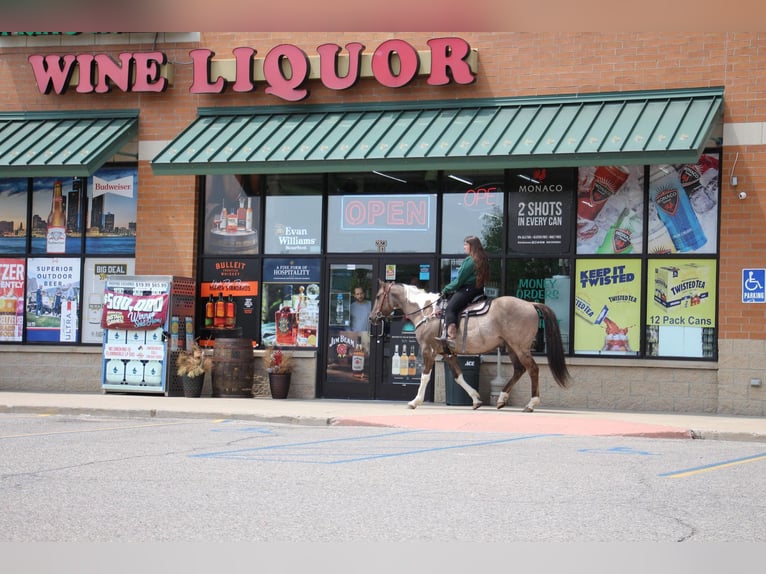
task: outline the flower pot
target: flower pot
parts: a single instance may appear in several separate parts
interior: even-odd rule
[[[284,399],[288,396],[291,378],[291,373],[275,374],[277,373],[269,373],[269,384],[272,398],[277,399]]]
[[[182,381],[184,397],[192,398],[201,397],[204,379],[204,374],[193,377],[187,376],[182,376]]]

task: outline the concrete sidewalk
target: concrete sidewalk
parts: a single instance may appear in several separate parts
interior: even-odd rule
[[[225,398],[193,398],[122,394],[0,392],[0,412],[19,413],[61,414],[65,413],[141,417],[181,417],[245,419],[271,423],[318,425],[372,426],[440,430],[534,434],[553,434],[599,436],[634,436],[668,438],[690,438],[766,442],[766,418],[759,417],[594,411],[588,410],[548,410],[541,406],[533,413],[522,413],[519,407],[507,407],[501,410],[487,404],[474,411],[470,406],[450,406],[427,403],[416,409],[409,409],[404,402],[315,399]]]

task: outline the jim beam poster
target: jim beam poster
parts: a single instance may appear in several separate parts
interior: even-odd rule
[[[641,307],[640,303],[641,283],[641,260],[629,259],[590,260],[586,259],[577,261],[577,278],[575,290],[575,311],[574,350],[579,354],[616,355],[637,355],[640,349],[641,340],[640,325]]]
[[[713,357],[715,352],[714,344],[715,314],[717,305],[716,296],[716,262],[708,259],[668,260],[648,260],[648,271],[647,334],[647,355],[686,357]]]
[[[32,258],[28,260],[27,273],[27,296],[28,306],[26,314],[27,342],[64,343],[76,343],[78,335],[80,288],[81,263],[79,258]]]

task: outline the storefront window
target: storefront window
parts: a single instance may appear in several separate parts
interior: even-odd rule
[[[541,169],[517,170],[511,171],[509,175],[509,199],[508,252],[513,253],[533,255],[557,255],[568,254],[571,249],[572,204],[575,191],[575,171],[571,168],[539,168]]]
[[[577,254],[609,254],[624,255],[629,253],[638,254],[643,253],[643,220],[645,191],[644,186],[644,166],[614,166],[582,167],[578,171],[577,212]]]
[[[261,178],[257,175],[225,175],[210,175],[205,178],[205,212],[203,243],[203,252],[207,254],[233,254],[242,255],[259,253],[258,231],[260,227]]]
[[[58,177],[12,178],[0,180],[0,254],[16,256],[0,259],[0,275],[8,286],[0,298],[0,341],[55,344],[102,343],[101,304],[105,277],[133,273],[137,226],[137,165],[133,164],[110,164],[99,169],[90,177]]]
[[[264,230],[265,254],[286,254],[293,255],[320,254],[322,250],[322,223],[324,219],[322,207],[322,194],[324,187],[322,175],[275,175],[266,177],[266,210]]]
[[[503,200],[504,174],[501,170],[493,172],[464,172],[446,173],[443,179],[445,192],[443,197],[441,226],[442,232],[442,253],[461,253],[464,237],[471,235],[478,237],[488,253],[501,253],[503,248]]]
[[[328,199],[328,251],[335,253],[385,252],[390,253],[426,253],[435,251],[437,219],[437,194],[431,191],[436,189],[436,172],[374,173],[367,174],[339,175],[330,178],[330,188],[334,192]]]
[[[529,259],[512,259],[507,262],[507,294],[527,301],[544,303],[553,309],[558,320],[564,349],[569,351],[571,284],[571,279],[569,271],[569,259],[553,259],[531,258]],[[541,319],[533,349],[537,352],[544,352],[545,348],[544,341],[543,322]]]

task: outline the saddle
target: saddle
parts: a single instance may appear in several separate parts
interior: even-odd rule
[[[462,341],[461,345],[464,352],[465,346],[468,328],[468,322],[470,317],[482,316],[488,313],[493,299],[488,298],[485,294],[480,294],[473,298],[463,310],[458,315],[458,322],[463,324],[460,328],[460,333],[462,333]],[[445,315],[442,311],[441,316],[441,326],[443,333],[446,328],[446,319]],[[447,343],[443,343],[445,353],[452,354],[452,350]],[[446,301],[441,304],[442,310],[446,305]]]

